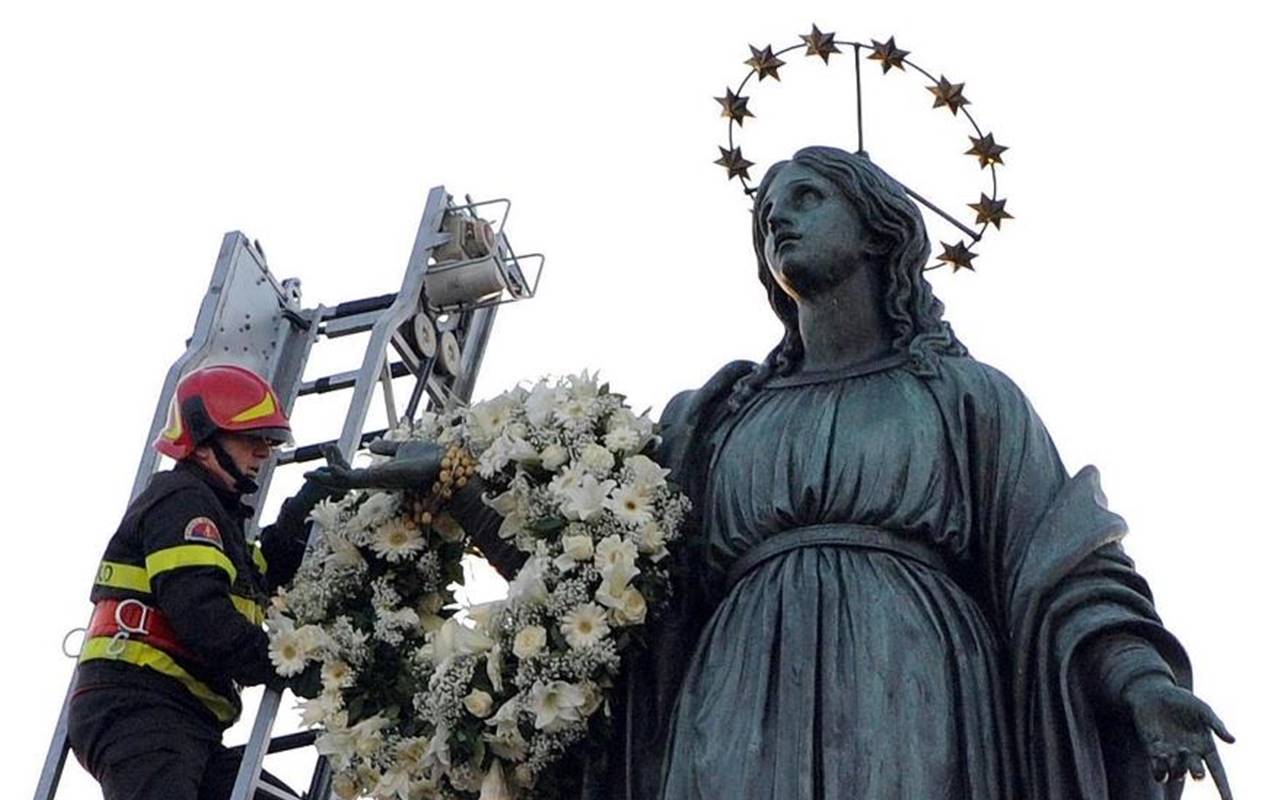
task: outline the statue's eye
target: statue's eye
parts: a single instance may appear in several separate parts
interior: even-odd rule
[[[801,186],[796,190],[795,199],[797,205],[803,208],[809,208],[818,204],[822,199],[822,194],[815,188],[811,186]]]

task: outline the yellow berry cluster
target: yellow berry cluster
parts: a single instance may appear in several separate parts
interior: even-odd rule
[[[441,463],[440,471],[436,481],[431,488],[431,494],[443,500],[448,500],[456,490],[461,489],[470,479],[476,471],[476,460],[468,450],[456,444],[450,446],[446,451]]]

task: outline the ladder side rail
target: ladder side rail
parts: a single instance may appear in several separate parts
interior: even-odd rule
[[[443,186],[437,186],[430,190],[397,298],[373,327],[337,447],[345,459],[351,459],[358,449],[374,388],[379,379],[388,344],[395,329],[415,312],[420,300],[429,252],[449,238],[440,231],[448,200]],[[276,715],[281,701],[281,693],[267,687],[264,692],[231,794],[231,800],[252,800]],[[314,525],[309,536],[315,537]]]

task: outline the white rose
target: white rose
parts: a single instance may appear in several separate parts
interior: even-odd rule
[[[512,649],[517,658],[524,660],[538,654],[545,648],[547,636],[546,630],[542,627],[537,625],[524,627],[516,634]]]
[[[476,689],[463,698],[463,704],[470,713],[478,718],[482,719],[486,717],[491,713],[493,705],[493,699],[490,694],[482,690]]]
[[[559,444],[553,443],[542,450],[540,456],[541,466],[548,471],[555,471],[565,464],[569,458],[569,454],[566,448]]]
[[[621,598],[621,604],[619,608],[614,609],[613,614],[623,623],[630,625],[640,624],[644,622],[647,614],[647,602],[641,593],[633,587],[627,587],[623,592]]]
[[[592,539],[589,535],[570,535],[563,538],[562,542],[565,554],[577,561],[584,561],[592,558],[594,551],[594,547]]]

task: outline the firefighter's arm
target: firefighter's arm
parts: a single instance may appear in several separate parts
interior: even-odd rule
[[[256,564],[265,577],[270,592],[292,579],[300,564],[305,551],[309,529],[308,518],[315,506],[323,499],[338,494],[335,490],[308,479],[296,494],[284,501],[274,522],[261,530],[258,541],[261,558],[255,558]]]
[[[240,614],[232,603],[230,592],[236,576],[236,567],[226,554],[223,537],[238,536],[240,531],[220,531],[214,521],[220,517],[211,499],[194,489],[183,489],[158,502],[142,523],[143,542],[147,552],[146,567],[157,606],[169,621],[184,646],[211,667],[244,685],[274,682],[276,676],[267,654],[268,640],[264,631]]]

